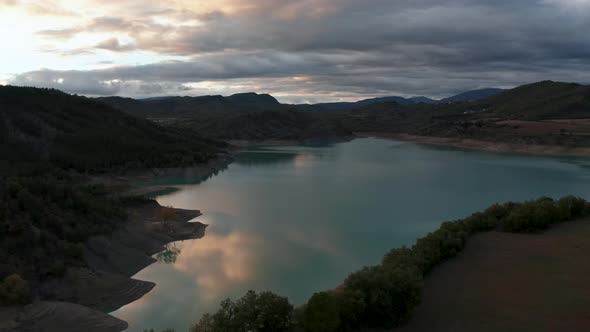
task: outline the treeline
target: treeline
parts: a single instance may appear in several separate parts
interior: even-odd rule
[[[40,281],[50,277],[63,275],[67,267],[84,265],[83,253],[84,249],[83,244],[90,236],[109,233],[126,220],[126,215],[121,206],[121,202],[109,196],[102,186],[78,184],[75,178],[58,171],[47,174],[18,177],[0,177],[0,256],[0,280],[15,275],[7,282],[18,286],[17,277],[20,278],[32,288]],[[0,294],[2,289],[14,289],[5,282],[0,285]]]
[[[379,265],[364,268],[351,274],[340,286],[333,290],[314,294],[306,304],[291,311],[287,300],[266,291],[264,300],[251,291],[243,298],[234,303],[229,300],[224,301],[220,310],[212,315],[206,314],[193,328],[192,332],[259,331],[290,331],[303,329],[310,332],[319,332],[356,331],[368,328],[388,328],[399,326],[411,316],[413,310],[420,302],[423,279],[434,267],[461,252],[470,236],[476,233],[495,230],[514,232],[537,232],[547,229],[550,225],[583,217],[590,214],[590,204],[581,198],[569,196],[556,200],[546,198],[520,203],[494,204],[482,212],[477,212],[466,218],[443,223],[439,229],[416,241],[413,246],[394,249],[386,254]],[[277,325],[269,327],[270,322],[266,319],[264,324],[251,324],[253,317],[273,318]]]

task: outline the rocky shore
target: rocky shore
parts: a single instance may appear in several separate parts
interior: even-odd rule
[[[4,307],[0,309],[0,332],[66,331],[91,331],[118,332],[127,328],[127,323],[107,314],[140,298],[154,287],[154,283],[130,278],[136,273],[154,262],[152,255],[163,250],[166,244],[175,241],[200,238],[204,236],[207,225],[197,222],[187,222],[201,215],[200,211],[161,207],[156,201],[140,200],[128,204],[128,221],[117,231],[107,236],[92,237],[84,246],[84,258],[88,266],[68,269],[62,278],[49,279],[41,285],[39,299],[31,304],[23,307]],[[168,210],[165,219],[161,216],[164,208]]]

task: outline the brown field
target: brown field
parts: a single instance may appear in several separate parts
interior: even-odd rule
[[[426,279],[422,303],[406,326],[393,331],[398,332],[530,332],[581,332],[590,331],[590,220],[561,224],[542,234],[515,234],[492,232],[477,235],[470,239],[463,253],[438,267]]]
[[[586,135],[590,134],[590,119],[561,119],[559,120],[527,121],[519,120],[507,120],[496,122],[496,124],[503,125],[511,128],[520,135],[528,135],[532,136],[541,135],[558,135],[563,134]]]

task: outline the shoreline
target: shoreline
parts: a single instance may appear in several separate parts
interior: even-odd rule
[[[357,138],[368,137],[387,139],[428,145],[452,147],[462,149],[497,153],[522,154],[544,156],[590,157],[590,147],[572,147],[552,145],[546,145],[519,143],[495,142],[480,140],[460,138],[452,138],[414,135],[406,134],[399,134],[376,132],[356,132]]]
[[[95,184],[101,184],[110,189],[113,194],[126,197],[137,196],[144,196],[153,192],[168,189],[172,186],[154,184],[145,186],[140,183],[148,183],[162,177],[182,177],[201,178],[205,179],[227,168],[234,160],[233,153],[228,154],[224,154],[201,165],[185,167],[161,168],[119,173],[114,173],[103,175],[93,176],[89,178],[89,182]]]
[[[163,207],[154,200],[145,199],[125,203],[128,219],[120,228],[110,234],[91,237],[84,244],[84,255],[86,266],[67,269],[63,277],[51,278],[40,284],[38,298],[31,303],[23,306],[0,307],[0,332],[38,331],[57,332],[75,332],[83,330],[87,332],[119,332],[128,329],[128,323],[109,314],[120,308],[141,298],[157,285],[152,282],[134,279],[131,277],[158,260],[151,256],[165,249],[167,244],[177,241],[203,238],[208,225],[190,221],[202,215],[200,211]],[[142,197],[157,189],[165,189],[170,186],[141,186],[136,184],[167,176],[209,177],[226,168],[233,160],[233,153],[223,155],[204,164],[191,167],[166,168],[93,176],[88,179],[90,184],[103,184],[114,196],[122,198]],[[162,209],[170,209],[172,215],[163,220]]]
[[[84,255],[86,266],[68,268],[63,277],[57,277],[46,280],[39,287],[39,298],[26,306],[0,307],[0,332],[30,331],[71,332],[84,330],[88,332],[119,332],[128,328],[128,323],[109,314],[141,298],[155,287],[156,283],[131,278],[136,273],[157,261],[153,255],[163,250],[167,244],[177,241],[202,238],[208,225],[198,222],[188,222],[201,215],[200,210],[188,210],[162,207],[155,201],[147,201],[127,205],[128,220],[122,227],[111,234],[91,237],[84,245]],[[163,221],[160,213],[161,209],[170,209],[174,214]]]

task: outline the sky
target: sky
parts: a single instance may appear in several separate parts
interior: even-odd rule
[[[283,102],[294,103],[355,100],[386,95],[444,97],[468,90],[487,87],[511,87],[547,79],[590,84],[590,0],[365,0],[136,0],[41,0],[0,0],[0,84],[7,84],[57,88],[70,93],[92,96],[118,95],[132,97],[229,94],[252,91],[271,94]]]

